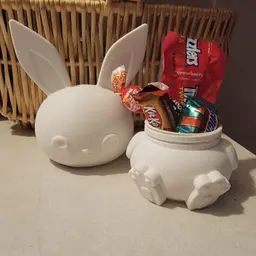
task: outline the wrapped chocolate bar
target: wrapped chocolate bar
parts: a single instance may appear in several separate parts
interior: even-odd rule
[[[124,106],[131,111],[137,113],[143,112],[142,108],[140,104],[136,98],[136,96],[140,95],[141,97],[146,94],[163,95],[169,88],[168,86],[160,82],[155,82],[148,84],[143,87],[138,85],[127,85],[126,87],[126,70],[124,65],[123,65],[113,70],[111,79],[112,85],[113,92],[121,96],[121,100]]]
[[[219,124],[218,112],[215,106],[209,102],[208,102],[202,98],[196,98],[197,102],[203,105],[207,108],[207,118],[205,118],[204,127],[202,131],[203,132],[209,132],[213,131],[218,128]]]
[[[176,111],[176,107],[172,100],[170,99],[168,94],[167,93],[162,96],[161,97],[161,101],[166,112],[167,112],[169,123],[172,129],[170,130],[175,131],[176,129],[176,128],[178,117],[178,112]]]
[[[159,95],[154,94],[150,93],[146,93],[148,94],[137,95],[136,98],[138,100],[142,107],[145,118],[148,122],[148,123],[154,127],[162,129],[171,131],[175,131],[176,126],[175,113],[168,95],[169,94]]]
[[[176,126],[176,131],[182,133],[193,133],[206,132],[210,132],[218,128],[219,122],[216,107],[215,109],[214,105],[204,100],[199,98],[194,98],[188,97],[187,96],[185,105],[180,115],[177,127]]]
[[[194,97],[195,96],[201,97],[210,102],[215,103],[218,92],[223,80],[226,63],[226,57],[223,51],[217,43],[193,38],[186,38],[174,32],[169,32],[165,38],[163,44],[163,73],[161,79],[161,81],[170,87],[170,95],[174,101],[175,100],[183,104],[186,96]]]

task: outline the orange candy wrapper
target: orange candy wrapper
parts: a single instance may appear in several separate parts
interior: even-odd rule
[[[126,86],[126,71],[124,66],[120,66],[112,72],[111,82],[114,93],[119,95],[124,106],[131,111],[137,113],[144,113],[145,119],[153,126],[162,129],[171,131],[175,130],[176,123],[175,116],[173,114],[172,110],[175,112],[173,108],[173,103],[169,97],[168,92],[169,87],[161,82],[157,82],[148,84],[143,87],[136,85],[130,85]]]
[[[169,88],[169,87],[164,84],[160,82],[157,82],[151,83],[143,87],[138,85],[126,85],[126,70],[124,65],[122,65],[114,70],[111,77],[112,87],[114,93],[120,95],[121,99],[122,102],[125,107],[131,111],[137,113],[141,113],[143,112],[143,108],[141,103],[140,102],[140,98],[146,95],[147,94],[159,95],[160,96],[166,93]]]
[[[125,66],[123,65],[117,68],[112,72],[111,81],[112,85],[112,89],[115,94],[121,94],[122,87],[123,88],[124,88],[126,84],[126,73]]]
[[[132,85],[126,86],[126,70],[124,65],[122,65],[114,70],[112,73],[111,79],[112,85],[112,89],[114,93],[120,95],[123,105],[128,109],[133,112],[139,113],[142,112],[142,108],[140,104],[135,100],[134,95],[137,95],[142,89],[140,86],[136,85]]]

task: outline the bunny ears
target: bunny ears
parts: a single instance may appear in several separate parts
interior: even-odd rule
[[[146,45],[148,30],[148,24],[144,24],[125,35],[115,43],[111,47],[106,54],[102,66],[98,81],[98,85],[105,88],[111,88],[111,77],[113,70],[122,65],[124,65],[127,71],[127,75],[126,84],[129,84],[134,77],[138,71],[142,63],[145,53]]]
[[[18,22],[14,20],[10,20],[9,23],[13,43],[17,57],[21,65],[26,72],[30,77],[46,94],[50,94],[67,86],[71,85],[70,79],[66,69],[64,63],[55,47],[51,43],[41,36],[25,26]]]
[[[34,82],[47,94],[49,94],[71,85],[70,78],[66,69],[64,62],[55,47],[48,41],[40,35],[15,20],[10,20],[9,23],[13,43],[17,57],[22,67]],[[121,65],[125,65],[127,72],[127,84],[134,78],[142,63],[145,52],[148,29],[147,24],[143,24],[127,34],[111,46],[106,55],[103,62],[97,85],[111,90],[111,74],[114,69]]]

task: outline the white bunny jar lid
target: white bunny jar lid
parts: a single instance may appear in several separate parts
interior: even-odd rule
[[[83,85],[72,87],[65,63],[55,47],[43,37],[22,24],[14,20],[10,20],[10,29],[14,47],[17,57],[22,67],[30,77],[48,96],[38,110],[35,125],[36,136],[39,144],[52,160],[65,165],[81,167],[92,166],[109,162],[121,155],[125,150],[133,134],[133,130],[134,126],[132,116],[121,104],[119,98],[113,93],[111,85],[111,74],[114,69],[121,65],[125,65],[127,71],[127,84],[133,79],[142,64],[145,52],[148,31],[148,27],[145,23],[133,30],[115,42],[107,52],[103,62],[98,81],[97,86],[91,85]]]

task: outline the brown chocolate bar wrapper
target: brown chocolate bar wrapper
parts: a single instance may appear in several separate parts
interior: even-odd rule
[[[172,130],[175,130],[177,124],[178,116],[178,115],[174,108],[174,104],[171,99],[170,99],[168,94],[167,93],[160,97],[160,99],[168,115],[168,117],[170,124],[172,128]]]
[[[149,123],[151,125],[154,127],[170,131],[174,131],[175,130],[173,126],[171,124],[169,120],[168,114],[161,99],[161,96],[152,94],[147,94],[141,97],[140,97],[139,101],[143,109],[143,112],[145,116],[145,118]]]

